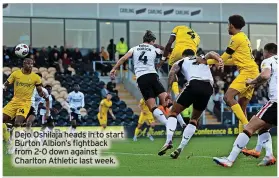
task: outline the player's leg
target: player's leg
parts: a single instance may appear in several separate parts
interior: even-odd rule
[[[240,94],[240,99],[239,97],[238,102],[242,110],[246,117],[247,119],[247,114],[246,110],[248,103],[249,105],[250,99],[247,98],[241,95]],[[239,129],[239,133],[243,132],[243,130],[244,126],[242,122],[239,122],[239,127],[238,127]]]
[[[71,133],[75,133],[77,124],[76,120],[78,119],[78,114],[77,114],[73,112],[71,112],[70,120],[71,124],[71,128],[70,126],[69,131]]]
[[[243,132],[239,134],[233,145],[233,148],[228,158],[224,157],[219,158],[215,157],[213,159],[216,163],[225,167],[231,167],[233,163],[234,162],[241,151],[247,144],[249,142],[251,135],[260,129],[270,129],[273,125],[277,125],[277,103],[268,102],[257,114],[252,117],[252,118],[246,126]],[[266,149],[268,146],[271,150],[271,151],[269,150],[268,154],[259,165],[270,165],[275,164],[276,160],[273,155],[272,153],[272,142],[268,139],[266,140],[267,144],[265,145]]]
[[[149,127],[148,134],[147,132],[147,137],[152,141],[154,141],[154,139],[152,135],[153,135],[155,125],[155,121],[153,117],[154,116],[149,116],[148,120],[147,120]]]
[[[232,110],[237,117],[243,125],[246,125],[248,122],[247,118],[244,113],[241,107],[237,101],[235,100],[235,96],[239,95],[241,93],[245,90],[247,89],[246,86],[245,81],[246,83],[246,77],[240,74],[239,74],[235,80],[232,83],[229,88],[226,92],[224,98],[224,100],[229,107],[231,107]]]
[[[169,69],[171,69],[171,68],[174,63],[182,58],[182,54],[185,49],[180,47],[175,47],[172,52],[169,59]],[[179,94],[179,87],[178,82],[173,82],[172,87],[173,94],[175,95],[175,99]]]
[[[144,116],[145,115],[141,112],[138,122],[138,124],[136,128],[135,129],[133,140],[133,141],[137,141],[137,138],[140,132],[141,132],[141,128],[145,120]]]

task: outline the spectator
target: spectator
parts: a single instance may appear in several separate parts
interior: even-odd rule
[[[7,56],[11,57],[11,51],[7,48],[8,47],[4,45],[3,48],[3,55],[4,59],[6,55]]]
[[[61,60],[58,55],[58,53],[54,53],[53,59],[52,57],[49,61],[49,63],[50,67],[54,67],[57,68],[58,71],[59,65],[59,60]]]
[[[67,53],[67,55],[70,59],[72,57],[71,54],[70,50],[65,46],[64,48],[64,46],[60,46],[60,52],[63,56],[64,53]],[[61,57],[63,57],[62,55]]]
[[[107,50],[109,54],[110,59],[111,61],[115,61],[116,46],[114,43],[114,40],[112,39],[111,38],[110,43],[107,48]]]
[[[107,74],[112,68],[111,64],[109,63],[103,63],[103,61],[107,61],[109,60],[109,56],[108,52],[106,52],[104,47],[102,47],[101,50],[100,54],[101,62],[101,67],[102,65],[101,70],[101,76],[107,76]]]
[[[124,38],[122,37],[116,46],[116,51],[117,51],[119,55],[119,59],[125,55],[127,53],[128,49],[128,45],[127,45],[125,41],[124,43]],[[123,65],[124,70],[126,70],[127,60]]]
[[[106,98],[107,94],[109,94],[109,90],[108,92],[107,87],[106,85],[103,85],[103,88],[101,90],[101,94],[102,98]]]
[[[51,49],[50,45],[49,48],[50,52],[49,53],[49,58],[53,57],[54,55],[54,53],[58,53],[59,57],[60,55],[60,53],[56,45],[55,44],[53,49]],[[63,57],[62,55],[61,57]]]
[[[43,48],[40,50],[40,55],[48,64],[49,62],[49,61],[48,58],[49,60],[48,56],[48,52],[45,47],[41,47]]]
[[[111,81],[107,83],[107,90],[111,93],[115,93],[118,97],[118,90],[116,90],[116,83],[114,79],[111,79]]]
[[[75,49],[72,54],[71,57],[72,55],[72,59],[75,63],[82,62],[82,55],[78,48],[75,48]]]
[[[91,72],[92,74],[93,70],[93,66],[89,59],[85,59],[84,63],[83,64],[83,70],[86,75],[90,75]]]
[[[35,60],[35,66],[39,68],[40,67],[45,67],[47,63],[46,63],[45,59],[41,56],[40,55],[39,51],[38,50],[35,54],[35,58],[34,56]]]

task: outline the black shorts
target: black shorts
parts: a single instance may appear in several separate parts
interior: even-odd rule
[[[208,102],[210,98],[213,93],[213,88],[210,82],[198,80],[191,80],[185,87],[181,93],[179,95],[176,102],[181,105],[187,108],[193,104],[193,108],[199,111],[203,111],[206,109]]]
[[[261,119],[267,123],[268,123],[272,125],[276,125],[277,127],[277,102],[269,101],[257,112],[256,116]]]
[[[81,115],[73,112],[71,112],[71,119],[69,120],[80,120],[81,119]]]
[[[162,93],[166,92],[165,91],[165,90],[159,79],[158,75],[154,73],[149,73],[151,74],[146,74],[139,77],[137,80],[138,87],[140,90],[144,99],[147,100],[151,98],[155,98]]]
[[[36,114],[35,109],[33,106],[31,106],[28,114],[26,117],[26,119],[31,115],[36,116],[37,112]]]

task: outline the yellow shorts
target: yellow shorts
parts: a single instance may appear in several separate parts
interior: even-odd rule
[[[102,120],[100,117],[100,113],[98,113],[97,117],[100,125],[107,125],[107,114],[103,114],[102,116]]]
[[[176,62],[181,59],[182,59],[182,53],[187,49],[192,49],[195,53],[197,52],[197,48],[193,49],[189,47],[182,47],[178,46],[180,47],[175,47],[172,52],[170,56],[168,62],[169,60],[169,65],[171,65],[171,66]]]
[[[12,120],[15,116],[22,116],[26,119],[27,116],[29,112],[31,107],[31,103],[30,101],[26,102],[19,101],[13,100],[11,100],[3,109],[3,113],[11,117]]]
[[[229,87],[230,88],[237,90],[240,94],[239,98],[243,98],[244,97],[250,100],[252,98],[254,90],[255,89],[250,86],[247,87],[246,84],[247,79],[254,79],[259,76],[259,72],[252,72],[250,73],[240,73],[233,81]]]
[[[155,122],[155,120],[152,114],[148,114],[146,115],[141,112],[140,115],[138,122],[138,124],[142,124],[141,125],[145,122],[149,125],[154,122]]]

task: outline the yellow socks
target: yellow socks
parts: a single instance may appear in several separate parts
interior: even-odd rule
[[[3,138],[5,142],[8,142],[10,138],[10,133],[7,129],[7,126],[4,122],[3,125]]]
[[[136,136],[137,137],[141,131],[141,129],[139,129],[136,127],[134,136]]]
[[[172,86],[172,90],[175,95],[178,95],[179,93],[179,89],[178,82],[173,82]]]
[[[243,126],[244,125],[248,124],[248,121],[242,109],[239,104],[236,104],[231,107],[231,108],[234,113],[241,122]]]

